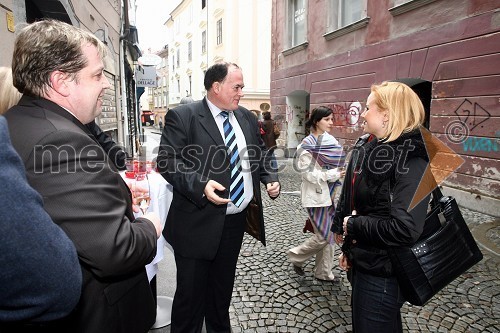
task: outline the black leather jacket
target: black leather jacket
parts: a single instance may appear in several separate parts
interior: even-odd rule
[[[347,233],[342,250],[349,258],[354,268],[368,274],[379,276],[389,276],[393,275],[391,262],[387,254],[387,248],[414,244],[422,233],[429,200],[429,195],[410,210],[410,205],[419,185],[428,163],[428,157],[422,137],[419,130],[408,133],[403,134],[396,140],[388,143],[380,142],[375,138],[366,135],[360,138],[354,147],[335,215],[332,231],[336,233],[342,234],[344,217],[351,215],[352,210],[356,210],[357,215],[349,218],[347,225]]]

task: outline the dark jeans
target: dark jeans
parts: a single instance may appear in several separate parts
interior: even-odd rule
[[[353,332],[358,333],[389,333],[394,332],[398,333],[403,332],[401,318],[400,309],[404,302],[404,300],[399,290],[399,286],[395,277],[379,277],[363,273],[353,270],[352,281],[352,310]]]

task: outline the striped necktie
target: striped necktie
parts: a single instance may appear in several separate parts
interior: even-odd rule
[[[231,176],[230,193],[230,198],[235,206],[238,207],[240,206],[244,199],[244,185],[241,165],[241,161],[238,153],[238,149],[236,141],[235,133],[233,128],[229,121],[229,115],[227,111],[223,111],[220,113],[224,119],[223,127],[225,139],[225,143],[228,148],[228,152],[230,159]]]

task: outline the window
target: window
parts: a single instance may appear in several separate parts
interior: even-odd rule
[[[172,55],[172,70],[175,70],[175,57],[176,56]]]
[[[177,79],[177,92],[180,93],[180,79]]]
[[[307,0],[288,0],[287,3],[287,45],[290,48],[294,47],[303,43],[307,41]]]
[[[203,10],[206,6],[206,0],[202,0],[202,8]]]
[[[192,87],[192,78],[190,74],[188,77],[189,82],[188,80],[189,84],[189,96],[193,95],[192,94],[192,89],[191,91]]]
[[[217,41],[217,45],[223,44],[222,43],[222,18],[218,20],[216,24]]]
[[[202,49],[202,54],[206,53],[206,31],[205,29],[202,33],[202,37],[201,38],[202,42],[201,51]]]
[[[190,4],[187,10],[188,20],[188,25],[190,25],[192,23],[193,19],[193,8],[192,4]]]
[[[177,51],[177,60],[176,58],[177,62],[177,67],[180,67],[180,48],[178,48]]]
[[[342,28],[360,20],[366,17],[366,0],[332,0],[329,4],[330,8],[328,10],[328,23],[329,31],[336,30]]]
[[[404,13],[418,8],[424,6],[438,0],[393,0],[393,7],[388,9],[393,16],[396,16]]]
[[[192,41],[189,41],[188,44],[188,61],[192,61]]]
[[[181,29],[181,24],[180,17],[178,17],[178,18],[174,20],[174,24],[175,34],[179,34]]]

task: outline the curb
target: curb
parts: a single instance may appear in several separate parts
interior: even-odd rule
[[[474,227],[471,231],[477,243],[483,248],[498,257],[500,257],[500,249],[487,235],[488,231],[491,229],[500,227],[500,217],[490,222],[484,223]]]

